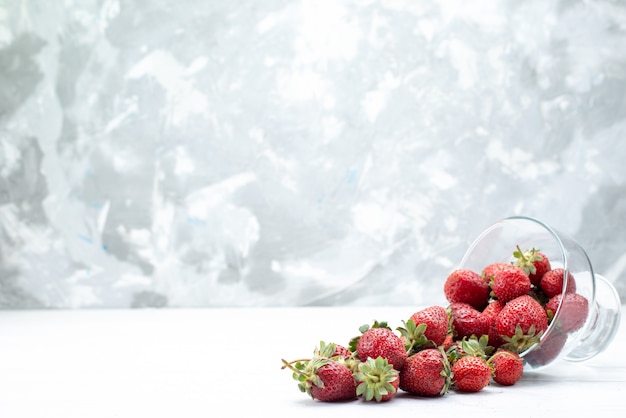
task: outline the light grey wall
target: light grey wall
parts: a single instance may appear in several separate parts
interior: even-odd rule
[[[575,237],[587,250],[596,270],[608,277],[626,298],[626,3],[617,1],[326,1],[311,0],[213,1],[126,1],[0,0],[0,308],[361,304],[427,304],[441,301],[443,281],[476,236],[498,219],[517,214],[534,216]]]

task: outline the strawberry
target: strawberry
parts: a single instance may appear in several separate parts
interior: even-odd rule
[[[515,258],[514,265],[523,269],[529,277],[530,280],[533,285],[538,285],[543,275],[547,272],[551,270],[551,265],[548,257],[537,249],[533,248],[531,250],[523,251],[517,245],[517,250],[513,254]]]
[[[310,386],[309,392],[312,398],[327,402],[350,400],[356,397],[356,386],[351,369],[342,364],[332,360],[318,367],[312,366],[315,370],[315,375],[318,379],[313,380],[314,383]]]
[[[507,270],[512,269],[513,265],[509,263],[499,262],[494,262],[484,267],[481,273],[481,276],[485,282],[490,283],[494,280],[493,279],[498,271]]]
[[[452,323],[452,327],[455,339],[459,340],[465,337],[469,337],[473,335],[480,337],[480,336],[489,334],[489,320],[478,310],[469,304],[458,302],[450,304],[448,308]]]
[[[325,402],[343,401],[356,398],[356,390],[357,386],[352,371],[347,366],[331,358],[335,351],[335,344],[325,344],[322,342],[319,349],[316,349],[314,357],[310,359],[297,360],[289,362],[283,359],[283,368],[289,368],[293,373],[293,377],[298,383],[299,390],[308,394],[314,399]]]
[[[522,295],[506,303],[496,318],[496,329],[498,333],[505,341],[503,347],[515,352],[520,353],[534,345],[539,339],[548,326],[548,320],[546,312],[541,304],[535,299],[528,295]]]
[[[454,338],[452,334],[448,334],[445,339],[442,345],[440,346],[444,349],[443,350],[447,352],[455,343]]]
[[[357,383],[357,388],[356,390],[357,396],[362,396],[365,401],[385,402],[390,400],[396,395],[399,385],[399,371],[395,370],[391,364],[385,359],[381,357],[374,359],[370,357],[366,361],[359,364],[358,370],[353,376]]]
[[[489,343],[492,347],[496,348],[500,347],[504,343],[497,331],[496,326],[496,317],[504,307],[505,303],[500,300],[492,300],[488,305],[482,312],[483,316],[488,319],[487,320],[489,324],[489,332],[488,330]]]
[[[415,395],[426,396],[441,396],[447,393],[451,384],[451,376],[450,365],[446,356],[440,348],[427,348],[408,357],[403,367],[400,371],[400,383],[399,388],[404,391]]]
[[[468,338],[464,337],[462,340],[456,341],[446,350],[446,354],[451,364],[453,364],[461,358],[465,356],[478,356],[486,359],[493,351],[493,347],[488,345],[488,335],[484,335],[479,338],[475,336]]]
[[[510,386],[515,384],[523,375],[524,364],[522,359],[517,353],[507,350],[499,349],[489,358],[488,363],[492,368],[492,372],[493,380],[497,383],[504,386]]]
[[[333,357],[338,356],[345,357],[349,357],[352,353],[345,347],[341,345],[337,344],[336,343],[336,347]]]
[[[491,368],[483,357],[468,355],[460,358],[455,362],[451,369],[452,375],[452,383],[455,388],[464,392],[478,392],[488,385],[491,379]]]
[[[509,268],[496,271],[491,282],[492,291],[494,296],[505,303],[519,296],[527,294],[531,288],[531,283],[527,274],[520,267],[512,266]]]
[[[567,341],[568,334],[561,331],[557,328],[554,328],[541,342],[541,344],[524,356],[524,360],[533,367],[543,366],[548,364],[557,358]]]
[[[456,269],[446,279],[444,286],[444,294],[449,303],[460,302],[469,304],[475,308],[481,310],[485,307],[488,301],[490,291],[488,283],[477,273],[471,270],[465,269]]]
[[[402,339],[386,326],[380,327],[364,328],[367,326],[362,326],[362,334],[358,339],[356,343],[356,354],[361,361],[365,361],[370,357],[374,359],[378,357],[383,357],[397,370],[401,369],[407,357],[407,353]]]
[[[332,350],[329,348],[330,344],[327,344],[323,341],[321,341],[319,346],[314,353],[315,357],[325,357],[338,362],[346,366],[353,372],[357,370],[360,360],[347,348],[341,345],[332,342],[332,346],[335,347],[333,352],[329,351]]]
[[[562,331],[566,333],[575,331],[582,327],[586,320],[589,312],[588,301],[585,297],[578,293],[573,293],[560,293],[551,298],[548,302],[545,307],[549,319],[552,319],[560,305],[560,310],[557,319],[557,327]]]
[[[348,357],[352,355],[352,353],[345,347],[341,345],[334,343],[333,343],[335,347],[334,352],[332,353],[330,357]],[[321,356],[324,351],[327,344],[326,343],[322,341],[319,347],[315,353],[317,356]]]
[[[436,347],[443,343],[448,333],[449,323],[449,319],[447,311],[444,307],[435,305],[418,311],[409,318],[418,326],[423,323],[426,327],[423,333],[424,337],[431,342]]]
[[[544,274],[539,284],[540,288],[549,299],[563,292],[563,283],[565,275],[565,271],[561,268],[556,268]],[[567,284],[565,292],[576,292],[576,283],[573,275],[569,272],[567,272]]]

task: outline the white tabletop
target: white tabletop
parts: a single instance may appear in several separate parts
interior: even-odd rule
[[[389,403],[379,404],[356,401],[335,404],[315,401],[300,392],[289,371],[281,369],[281,357],[288,360],[310,356],[320,340],[346,344],[362,324],[385,320],[394,328],[419,308],[393,307],[313,308],[232,308],[125,310],[0,311],[0,418],[40,417],[54,418],[131,417],[296,416],[311,417],[324,413],[340,416],[379,417],[381,413],[406,414],[424,414],[465,413],[467,417],[507,412],[507,416],[536,417],[591,413],[612,417],[626,408],[626,359],[619,347],[626,343],[624,320],[615,340],[603,353],[584,363],[562,362],[541,371],[528,373],[513,387],[504,387],[493,384],[479,393],[463,394],[452,391],[441,398],[416,398],[400,393]]]

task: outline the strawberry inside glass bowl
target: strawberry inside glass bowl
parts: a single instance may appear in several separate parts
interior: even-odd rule
[[[500,220],[488,228],[474,241],[466,252],[458,268],[470,269],[480,273],[488,264],[496,262],[516,263],[514,252],[520,249],[524,251],[535,249],[549,259],[552,271],[563,281],[561,291],[552,303],[548,304],[551,298],[544,294],[539,285],[533,285],[531,292],[549,312],[549,326],[529,348],[519,353],[524,358],[526,370],[536,370],[544,368],[558,360],[583,361],[592,358],[601,352],[610,344],[619,326],[621,315],[621,302],[618,294],[612,283],[602,276],[594,273],[592,265],[587,254],[581,246],[571,238],[536,219],[529,217],[516,216]]]

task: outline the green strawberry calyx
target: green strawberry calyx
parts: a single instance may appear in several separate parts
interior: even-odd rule
[[[347,366],[350,370],[354,371],[356,367],[354,364],[355,360],[350,358],[345,358],[342,356],[334,355],[336,348],[336,343],[326,343],[321,340],[319,345],[314,351],[314,355],[310,358],[305,358],[289,361],[282,359],[283,364],[281,369],[287,368],[292,371],[292,378],[298,382],[298,387],[300,391],[311,395],[311,387],[316,386],[320,388],[324,388],[324,383],[319,377],[317,372],[322,367],[333,362],[339,362]]]
[[[517,250],[512,253],[515,259],[514,265],[518,266],[528,274],[536,274],[536,267],[534,264],[535,261],[540,261],[544,258],[539,254],[540,250],[533,248],[526,251],[522,251],[519,245],[516,245]]]
[[[443,369],[439,374],[445,378],[445,383],[440,392],[440,395],[444,395],[449,391],[452,384],[452,380],[453,374],[451,370],[451,365],[448,357],[442,347],[438,348],[442,356]]]
[[[403,322],[404,327],[397,327],[397,331],[404,337],[404,344],[408,357],[424,348],[431,347],[435,348],[436,344],[425,336],[424,333],[426,331],[427,325],[423,323],[418,325],[411,319]]]
[[[520,354],[537,344],[543,334],[543,331],[536,332],[534,324],[530,326],[526,335],[519,324],[516,326],[515,333],[511,336],[502,336],[502,338],[505,342],[501,347]]]
[[[333,360],[326,358],[314,358],[310,359],[301,359],[288,362],[284,359],[282,360],[283,364],[282,368],[289,368],[292,372],[292,378],[298,382],[298,387],[300,391],[311,395],[311,387],[316,386],[320,388],[324,388],[324,384],[317,374],[317,371],[323,366],[328,364]]]
[[[462,357],[467,356],[471,356],[480,357],[486,359],[493,353],[494,347],[488,345],[488,335],[483,335],[479,338],[474,335],[470,337],[463,337],[459,345],[453,344],[446,352],[448,357],[451,362],[455,362]]]
[[[493,368],[493,365],[497,358],[502,357],[508,357],[514,360],[523,362],[525,360],[518,355],[520,354],[518,354],[506,349],[501,349],[492,355],[487,359],[487,363]]]
[[[363,396],[364,401],[372,401],[381,402],[383,397],[396,392],[396,388],[391,383],[398,378],[399,372],[384,358],[379,356],[375,359],[370,357],[366,361],[359,364],[358,371],[352,375],[358,384],[356,391],[357,396]]]

